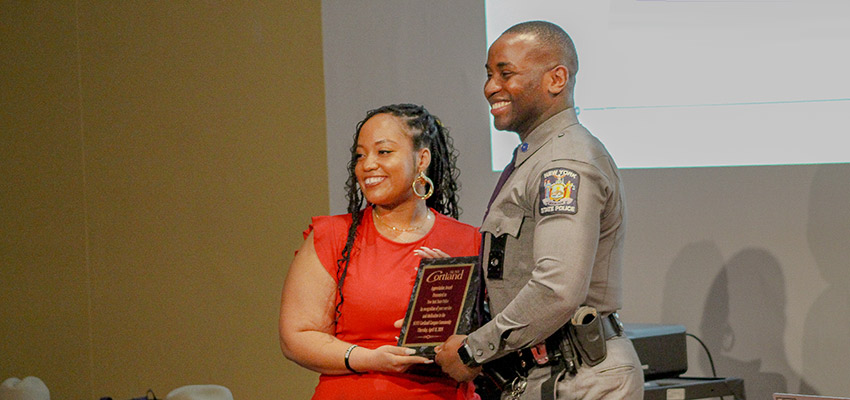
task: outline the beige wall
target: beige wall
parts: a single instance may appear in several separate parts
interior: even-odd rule
[[[0,262],[0,377],[36,375],[50,387],[52,399],[141,397],[149,387],[161,398],[174,388],[187,384],[216,383],[229,387],[237,399],[308,398],[317,377],[281,357],[276,330],[280,286],[309,216],[328,212],[320,2],[116,2],[78,1],[0,2]]]

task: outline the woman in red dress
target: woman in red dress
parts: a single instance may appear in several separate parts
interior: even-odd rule
[[[395,323],[404,318],[420,259],[426,257],[479,255],[480,237],[476,228],[458,221],[456,155],[446,128],[422,106],[399,104],[374,109],[357,125],[347,183],[348,214],[316,217],[305,233],[305,240],[292,262],[283,288],[280,318],[281,349],[286,357],[307,368],[322,373],[312,399],[475,399],[474,387],[468,383],[459,383],[447,377],[424,376],[405,372],[411,365],[431,363],[427,358],[411,355],[412,350],[396,346],[399,329]]]

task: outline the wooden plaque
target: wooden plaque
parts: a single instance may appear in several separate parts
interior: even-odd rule
[[[477,325],[475,307],[481,283],[478,266],[478,256],[432,259],[422,259],[397,345],[415,349],[418,355],[434,358],[434,348],[453,334],[467,334]]]

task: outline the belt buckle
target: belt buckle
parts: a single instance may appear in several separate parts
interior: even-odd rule
[[[542,342],[530,348],[531,352],[536,364],[540,365],[544,365],[548,363],[549,359],[547,351],[545,342]]]

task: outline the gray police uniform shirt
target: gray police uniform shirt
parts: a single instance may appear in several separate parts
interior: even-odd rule
[[[501,357],[507,353],[539,343],[566,324],[580,305],[591,305],[604,314],[620,309],[622,299],[621,270],[625,225],[625,205],[619,170],[604,145],[579,123],[574,109],[570,108],[555,115],[531,132],[517,152],[515,169],[495,198],[481,228],[485,238],[482,263],[485,271],[490,310],[493,320],[469,335],[468,341],[476,361],[485,362]],[[500,280],[489,270],[492,235],[506,235],[502,275]]]

